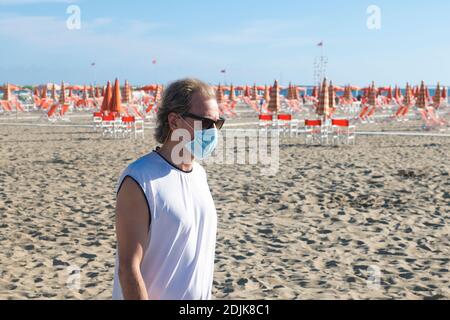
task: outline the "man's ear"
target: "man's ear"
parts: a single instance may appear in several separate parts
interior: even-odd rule
[[[168,122],[169,126],[172,131],[178,129],[178,122],[179,118],[178,114],[174,113],[170,113],[168,116]]]

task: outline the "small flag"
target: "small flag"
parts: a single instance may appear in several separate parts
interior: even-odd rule
[[[92,65],[91,66],[93,67],[97,64],[94,62],[90,64]]]
[[[316,46],[323,47],[324,44],[323,41],[317,44],[319,45]]]
[[[221,73],[226,73],[226,70],[224,68],[222,71],[221,69]]]
[[[157,60],[155,58],[153,61],[152,59],[152,64],[155,64],[153,65],[157,64]]]

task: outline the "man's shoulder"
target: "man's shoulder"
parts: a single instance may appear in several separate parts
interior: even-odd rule
[[[139,173],[146,172],[150,172],[154,169],[158,167],[158,163],[160,163],[160,161],[159,157],[157,157],[155,152],[152,152],[136,160],[130,164],[128,165],[127,170],[129,172],[141,172]]]
[[[207,174],[205,169],[201,164],[196,161],[194,163],[194,171],[197,171],[198,173],[206,178]]]
[[[139,158],[130,164],[129,165],[128,167],[131,168],[133,168],[141,166],[146,164],[154,158],[153,153],[155,152],[151,152],[151,153],[145,155]]]

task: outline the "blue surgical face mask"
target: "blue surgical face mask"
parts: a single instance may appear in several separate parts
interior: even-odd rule
[[[215,127],[210,129],[204,130],[194,130],[194,139],[186,144],[185,147],[194,157],[195,159],[200,160],[204,160],[208,158],[212,154],[216,148],[218,143],[218,131]],[[192,128],[186,121],[185,122]]]

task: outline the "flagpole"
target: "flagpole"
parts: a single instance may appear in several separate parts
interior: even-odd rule
[[[321,56],[323,59],[324,55],[324,42],[322,39],[321,46]]]
[[[223,75],[224,86],[227,86],[226,70],[227,69],[222,69],[221,72]]]
[[[91,66],[93,70],[93,74],[94,78],[93,81],[94,79],[94,86],[98,85],[97,84],[96,79],[97,78],[96,75],[96,64],[97,63],[93,62],[92,61]]]

